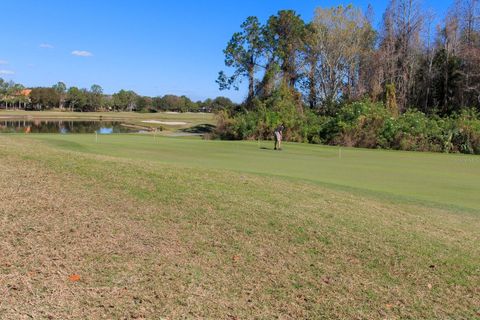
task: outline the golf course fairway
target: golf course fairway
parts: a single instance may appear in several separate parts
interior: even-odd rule
[[[148,135],[40,135],[0,135],[0,287],[2,291],[0,318],[77,319],[87,318],[156,319],[200,318],[217,319],[447,319],[474,319],[480,316],[480,156],[369,150],[286,143],[282,151],[274,151],[272,142],[261,141],[235,142],[202,140],[198,138],[171,138]]]

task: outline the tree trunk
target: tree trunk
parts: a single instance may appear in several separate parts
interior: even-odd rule
[[[447,46],[445,61],[444,78],[444,86],[443,99],[442,103],[444,111],[448,110],[447,109],[448,97],[448,77],[449,57],[449,51]]]
[[[314,109],[317,105],[316,80],[316,59],[312,59],[309,74],[309,99],[308,97],[310,108]]]
[[[250,64],[248,72],[248,80],[249,84],[248,95],[248,100],[247,98],[248,103],[251,103],[254,97],[255,93],[255,87],[254,89],[255,83],[254,76],[255,70],[253,61],[251,61]]]

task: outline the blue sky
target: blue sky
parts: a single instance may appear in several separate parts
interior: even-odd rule
[[[238,102],[246,95],[245,90],[220,92],[215,82],[218,72],[224,68],[222,51],[233,32],[238,31],[240,25],[247,16],[256,15],[263,21],[280,9],[294,9],[306,20],[310,20],[316,7],[326,7],[351,3],[365,9],[369,3],[373,3],[376,17],[378,23],[388,1],[363,0],[349,1],[327,0],[319,1],[297,0],[246,0],[242,1],[206,0],[149,1],[143,0],[130,1],[56,0],[1,0],[0,77],[30,86],[50,86],[59,81],[65,82],[68,86],[89,87],[94,83],[101,85],[106,93],[112,93],[122,89],[131,89],[140,94],[154,96],[170,93],[188,96],[195,100],[224,95]],[[452,2],[441,0],[425,0],[425,9],[432,8],[440,19]]]

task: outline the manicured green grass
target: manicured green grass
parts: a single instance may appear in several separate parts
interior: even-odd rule
[[[100,136],[97,144],[94,135],[0,135],[0,284],[3,289],[0,301],[0,318],[107,319],[177,319],[181,318],[238,319],[472,319],[480,318],[480,246],[480,210],[476,198],[479,188],[479,157],[350,149],[340,149],[313,145],[286,144],[283,151],[267,150],[271,143],[206,141],[193,139],[129,135]],[[79,281],[71,282],[69,275],[79,275]]]
[[[430,205],[449,206],[453,208],[480,210],[480,157],[476,156],[372,150],[330,147],[300,144],[285,144],[283,151],[274,151],[271,142],[242,142],[204,141],[196,139],[166,138],[157,138],[135,135],[101,136],[96,144],[94,135],[72,135],[68,136],[52,135],[40,135],[35,138],[66,149],[125,158],[172,163],[189,167],[209,168],[278,176],[295,179],[299,179],[399,200],[415,201]]]

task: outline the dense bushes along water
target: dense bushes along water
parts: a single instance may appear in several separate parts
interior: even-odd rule
[[[235,113],[223,111],[218,114],[218,120],[216,136],[222,139],[272,139],[274,128],[283,122],[286,128],[285,137],[287,141],[317,143],[355,147],[395,149],[396,150],[444,152],[457,152],[471,154],[480,154],[480,115],[475,110],[466,110],[448,117],[428,116],[418,110],[411,110],[398,116],[393,116],[383,103],[375,103],[367,101],[346,104],[327,115],[317,113],[307,108],[299,110],[297,103],[277,92],[265,102],[255,101],[252,110],[243,110]]]

